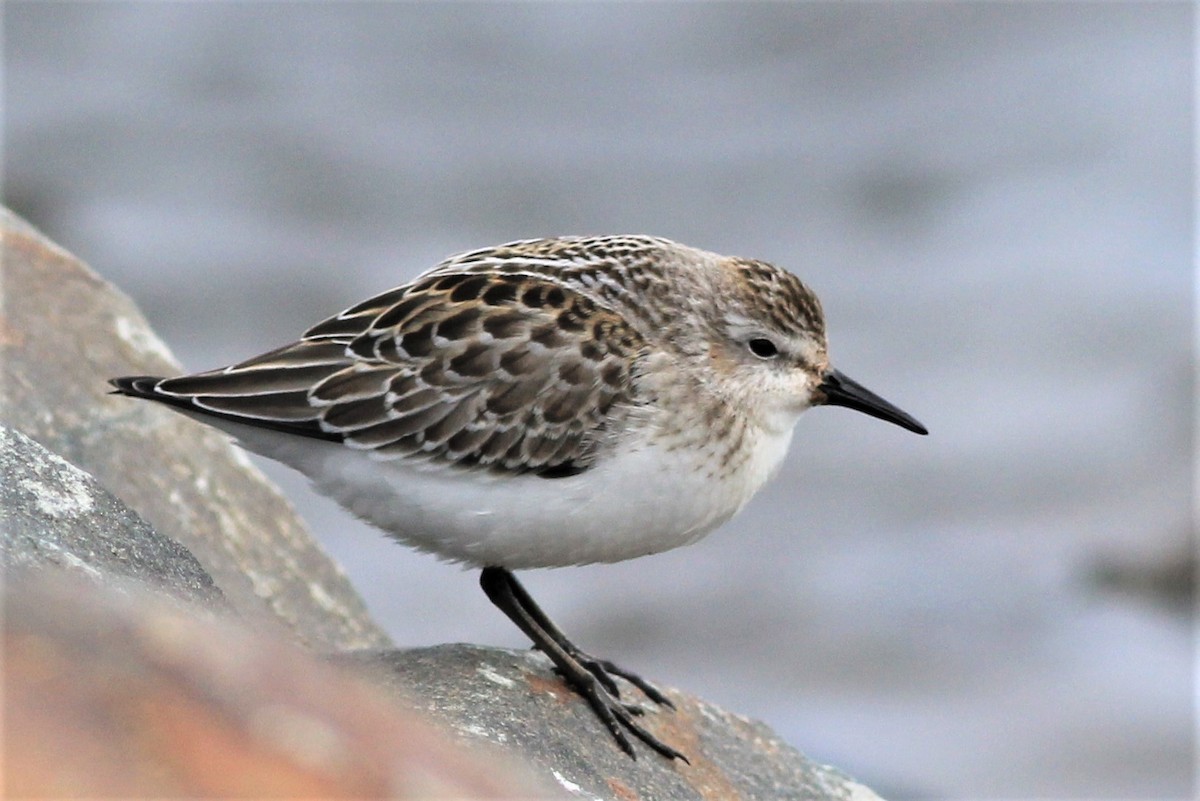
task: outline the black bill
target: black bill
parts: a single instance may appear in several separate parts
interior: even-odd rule
[[[825,400],[817,400],[819,404],[841,406],[856,410],[922,435],[928,434],[928,430],[917,420],[856,382],[834,369],[829,369],[818,389]]]

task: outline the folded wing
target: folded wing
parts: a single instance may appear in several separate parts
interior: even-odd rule
[[[130,377],[113,381],[119,391],[246,424],[341,442],[382,459],[405,458],[513,472],[534,471],[550,477],[585,471],[621,429],[628,413],[640,402],[630,378],[647,344],[618,314],[544,275],[440,271],[359,304],[309,330],[300,341],[227,368],[176,378]]]

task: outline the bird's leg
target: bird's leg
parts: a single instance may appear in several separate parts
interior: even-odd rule
[[[553,662],[568,685],[586,700],[623,750],[632,757],[637,758],[622,726],[664,757],[688,761],[684,755],[662,742],[635,721],[625,705],[607,689],[612,677],[605,682],[596,675],[595,671],[580,660],[578,652],[540,610],[508,570],[491,566],[482,571],[480,578],[481,587],[494,605],[508,616]],[[526,607],[526,603],[537,610],[536,614]],[[542,624],[549,624],[552,634]],[[570,648],[564,647],[564,641]]]
[[[514,598],[529,615],[560,647],[579,661],[592,672],[612,695],[619,697],[619,689],[609,674],[622,677],[638,688],[651,700],[659,705],[674,709],[674,703],[649,682],[638,675],[616,665],[610,661],[596,658],[583,651],[571,642],[566,636],[548,617],[528,593],[514,575],[508,572],[508,579]]]

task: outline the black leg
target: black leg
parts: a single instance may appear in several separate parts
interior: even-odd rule
[[[649,682],[639,676],[616,665],[610,661],[595,658],[575,646],[557,626],[546,615],[528,593],[514,575],[508,572],[508,578],[513,594],[517,601],[530,616],[558,645],[588,668],[612,695],[619,697],[619,690],[610,675],[621,676],[642,691],[645,695],[657,704],[673,709],[674,705],[666,696]]]
[[[615,681],[607,674],[607,663],[592,659],[581,653],[546,616],[508,570],[496,566],[483,569],[480,578],[481,586],[493,604],[510,618],[552,661],[568,685],[586,700],[625,752],[637,758],[623,727],[663,756],[688,761],[684,755],[659,740],[635,721],[630,711],[617,697]],[[638,678],[637,686],[650,685]],[[625,677],[624,671],[611,671]]]

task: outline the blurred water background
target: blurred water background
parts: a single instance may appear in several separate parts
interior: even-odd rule
[[[844,410],[816,410],[802,418],[786,468],[740,517],[696,547],[624,564],[525,574],[533,595],[587,648],[770,724],[808,755],[840,766],[891,798],[1193,798],[1193,484],[1193,10],[1190,4],[489,4],[45,3],[4,3],[5,201],[133,296],[188,369],[211,368],[288,341],[313,321],[411,277],[452,252],[519,238],[568,233],[654,233],[709,249],[774,261],[800,274],[824,297],[835,364],[929,425],[926,439]],[[309,492],[300,478],[268,466],[398,643],[526,643],[477,590],[476,576],[397,546]]]

